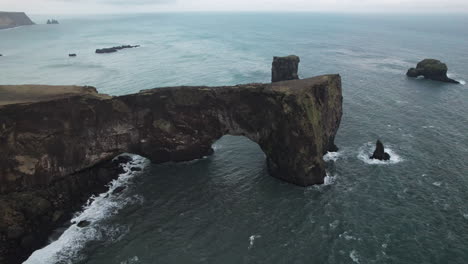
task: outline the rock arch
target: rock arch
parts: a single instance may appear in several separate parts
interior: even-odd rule
[[[6,105],[0,108],[0,187],[2,193],[44,186],[56,180],[97,165],[124,152],[139,154],[156,163],[172,161],[186,161],[212,154],[211,145],[224,135],[244,135],[259,145],[267,157],[270,174],[288,182],[303,186],[323,183],[325,168],[322,156],[329,149],[334,147],[334,139],[340,123],[342,112],[341,80],[339,75],[325,75],[313,78],[265,84],[251,84],[227,87],[177,87],[146,90],[139,93],[111,98],[94,93],[35,103]]]

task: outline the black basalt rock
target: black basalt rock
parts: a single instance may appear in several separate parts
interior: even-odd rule
[[[130,48],[136,48],[141,46],[139,45],[133,45],[135,46],[129,45],[123,45],[121,46],[117,46],[108,48],[96,49],[95,53],[100,54],[109,53],[113,53],[118,51],[118,50]]]
[[[377,140],[376,144],[376,148],[372,156],[370,156],[370,159],[374,159],[386,161],[386,160],[390,160],[390,156],[387,152],[386,154],[383,143],[379,140]]]
[[[82,221],[81,221],[76,225],[81,228],[82,228],[86,227],[90,225],[90,221],[84,220]]]
[[[300,61],[300,57],[293,55],[283,57],[274,57],[272,65],[272,82],[276,82],[283,81],[299,79],[298,74],[298,66]]]
[[[414,78],[421,76],[427,79],[443,82],[459,84],[459,82],[448,77],[447,74],[448,68],[446,64],[438,60],[432,59],[425,59],[417,64],[417,68],[411,68],[408,70],[406,76]]]

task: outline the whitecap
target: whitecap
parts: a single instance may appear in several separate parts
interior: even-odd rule
[[[135,264],[139,263],[139,259],[138,256],[133,256],[135,257],[129,258],[126,260],[119,263],[121,264]]]
[[[442,182],[433,182],[432,184],[435,186],[440,187],[442,184]]]
[[[459,84],[466,85],[466,81],[464,80],[457,80],[461,83]]]
[[[124,173],[120,174],[118,178],[112,181],[109,185],[109,190],[105,193],[90,198],[84,207],[82,212],[78,213],[71,221],[73,224],[55,241],[45,247],[34,252],[23,264],[63,263],[71,263],[78,262],[83,259],[80,255],[81,250],[85,247],[87,242],[100,240],[113,241],[118,240],[129,231],[127,227],[119,225],[101,225],[101,222],[111,216],[117,214],[119,210],[129,204],[141,203],[145,200],[140,195],[126,196],[127,188],[117,195],[112,193],[116,188],[129,185],[132,178],[142,172],[136,171],[131,171],[130,167],[140,167],[142,170],[149,161],[140,156],[132,155],[132,161],[123,165]],[[76,224],[85,220],[91,222],[88,226],[81,228]]]
[[[329,224],[331,230],[333,230],[337,228],[339,226],[340,222],[339,220],[337,220],[333,221],[333,222]]]
[[[342,157],[343,152],[328,152],[323,156],[323,160],[327,162],[332,161],[336,162],[339,158],[341,155]]]
[[[387,152],[390,156],[390,160],[386,161],[383,161],[375,159],[371,159],[370,156],[372,156],[373,152],[375,148],[375,143],[369,142],[362,146],[359,150],[357,158],[359,159],[367,164],[374,165],[384,165],[395,164],[399,163],[403,161],[403,158],[400,156],[387,145],[385,148],[385,152]]]
[[[351,235],[346,231],[338,236],[341,238],[343,238],[348,241],[351,240],[358,240],[357,238]]]
[[[251,249],[254,245],[254,243],[255,239],[260,238],[261,238],[261,235],[253,235],[249,237],[249,244],[248,249]]]
[[[356,250],[352,250],[349,255],[349,257],[354,261],[352,262],[359,263],[360,263],[359,256]]]
[[[332,176],[327,173],[325,178],[324,179],[324,184],[322,185],[331,185],[335,183],[337,176],[338,175],[334,175]]]

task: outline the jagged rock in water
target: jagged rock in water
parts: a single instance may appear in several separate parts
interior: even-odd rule
[[[299,79],[298,74],[298,66],[300,61],[299,57],[294,55],[289,55],[291,56],[281,57],[275,57],[273,58],[272,69],[272,82],[277,82],[282,81]]]
[[[59,24],[59,22],[57,20],[53,19],[48,19],[47,22],[47,24],[50,24],[48,25],[53,24]]]
[[[138,45],[133,45],[135,46],[129,45],[122,45],[124,46],[119,46],[108,48],[96,49],[95,53],[99,54],[108,53],[113,53],[118,51],[118,50],[130,48],[136,48],[140,46]]]
[[[390,156],[387,152],[386,154],[383,143],[379,140],[377,140],[376,144],[376,148],[372,156],[370,156],[370,159],[376,159],[384,161],[390,160]]]
[[[458,84],[459,82],[448,77],[447,74],[448,69],[447,65],[438,60],[432,59],[425,59],[417,64],[417,68],[410,68],[407,73],[408,78],[409,77],[415,78],[421,76],[427,79],[438,81]]]
[[[225,135],[242,135],[257,143],[266,155],[269,172],[273,176],[288,182],[303,186],[323,183],[326,175],[323,155],[332,147],[342,117],[342,100],[341,79],[339,75],[325,75],[307,79],[264,84],[254,84],[220,87],[179,87],[145,90],[138,93],[116,97],[100,94],[92,87],[16,86],[0,86],[0,242],[0,263],[20,263],[34,250],[44,245],[50,232],[61,224],[53,221],[55,212],[63,211],[66,215],[79,208],[93,193],[106,191],[108,182],[123,172],[121,162],[127,163],[133,159],[125,155],[113,158],[123,153],[133,153],[149,158],[153,163],[176,162],[194,160],[213,153],[212,144]],[[34,244],[24,248],[17,247],[22,239],[30,240],[30,236],[34,237]],[[25,214],[28,208],[37,208],[30,214]]]

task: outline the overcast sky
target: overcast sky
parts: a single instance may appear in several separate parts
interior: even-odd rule
[[[348,12],[459,12],[468,13],[468,0],[0,0],[0,11],[24,11],[28,13],[35,14],[111,13],[146,12],[185,11],[303,11]]]

